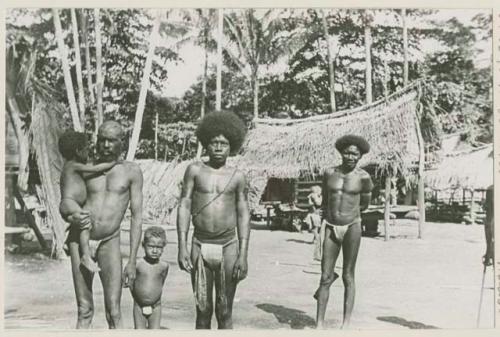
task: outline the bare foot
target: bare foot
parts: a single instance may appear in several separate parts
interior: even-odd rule
[[[95,273],[100,271],[100,269],[95,261],[88,255],[83,255],[81,258],[81,265],[82,265],[89,271],[93,273]]]
[[[316,327],[316,329],[320,330],[324,330],[326,329],[324,325],[324,322],[317,322]]]
[[[318,300],[319,292],[319,286],[318,288],[314,294],[313,297],[314,299]],[[335,271],[334,274],[334,278],[332,282],[333,285],[333,282],[339,278],[339,276]]]

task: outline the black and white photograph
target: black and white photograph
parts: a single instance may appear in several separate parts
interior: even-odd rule
[[[177,8],[105,7],[13,7],[5,9],[5,115],[3,322],[5,331],[138,329],[333,330],[495,329],[494,155],[493,54],[493,9],[489,8],[343,7],[221,7]]]

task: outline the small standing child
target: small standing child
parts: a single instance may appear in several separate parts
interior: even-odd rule
[[[60,151],[65,161],[60,178],[61,198],[60,209],[61,213],[71,214],[81,211],[87,197],[85,180],[84,174],[95,174],[102,173],[112,168],[117,162],[105,163],[94,165],[86,164],[88,156],[88,145],[86,137],[84,133],[68,130],[60,137],[58,145]],[[93,273],[100,270],[93,258],[89,243],[91,224],[89,226],[81,230],[79,238],[81,257],[81,265]]]
[[[311,192],[308,196],[308,202],[310,206],[309,213],[304,221],[308,224],[309,230],[312,230],[313,234],[314,254],[314,260],[321,260],[321,246],[322,242],[321,237],[321,228],[322,226],[321,221],[322,191],[321,186],[315,185],[311,187]]]
[[[136,271],[136,278],[132,287],[131,291],[134,301],[133,315],[135,329],[159,329],[161,317],[161,303],[162,289],[168,273],[169,267],[168,263],[164,261],[160,261],[160,258],[166,245],[166,235],[163,228],[156,226],[147,228],[144,234],[143,245],[145,254],[144,259],[137,262]]]

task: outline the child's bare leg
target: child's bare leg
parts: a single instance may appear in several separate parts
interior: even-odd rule
[[[153,309],[153,311],[151,315],[147,318],[148,322],[148,329],[160,329],[161,313],[161,303],[158,303]]]
[[[142,312],[142,308],[134,301],[133,313],[134,323],[134,329],[147,329],[147,320],[145,316],[144,316]]]
[[[98,272],[101,270],[100,269],[97,264],[94,260],[91,255],[89,243],[90,235],[90,230],[88,229],[83,229],[80,233],[80,247],[82,255],[81,260],[81,264],[91,272]]]
[[[89,243],[89,239],[90,235],[89,233],[89,229],[82,229],[80,235],[79,245],[81,254],[81,263],[85,268],[91,272],[97,272],[100,270],[95,262],[91,257]],[[64,195],[61,201],[60,208],[61,213],[68,214],[73,214],[82,211],[82,209],[78,203],[74,200],[70,198],[64,198]]]

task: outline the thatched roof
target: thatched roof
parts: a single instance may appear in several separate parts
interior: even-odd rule
[[[441,161],[434,169],[426,171],[425,175],[426,185],[430,188],[435,190],[458,189],[484,189],[493,184],[494,179],[493,168],[493,144],[488,144],[481,147],[458,152],[450,153],[444,156]]]
[[[417,133],[415,125],[418,100],[418,86],[414,84],[392,95],[388,98],[354,109],[296,120],[270,119],[258,119],[254,121],[255,126],[248,134],[238,166],[251,168],[268,177],[289,178],[296,178],[305,170],[312,173],[340,163],[341,158],[334,145],[336,140],[341,136],[352,133],[363,137],[370,143],[371,151],[361,159],[360,165],[376,164],[379,172],[394,168],[402,175],[408,176],[418,160],[419,152]]]
[[[409,176],[419,157],[418,139],[415,125],[418,100],[418,86],[414,84],[382,100],[354,109],[296,120],[272,119],[256,119],[254,128],[250,130],[240,156],[230,158],[227,165],[239,168],[246,174],[249,187],[249,203],[251,209],[257,208],[269,177],[296,178],[304,171],[315,172],[340,163],[340,156],[335,149],[334,143],[341,136],[352,133],[365,137],[371,145],[371,152],[362,158],[360,165],[376,164],[380,172],[395,167],[402,175]],[[191,161],[170,163],[149,161],[142,161],[140,164],[145,177],[144,192],[144,201],[147,217],[173,223],[173,217],[167,218],[177,205],[181,184],[185,169]]]

